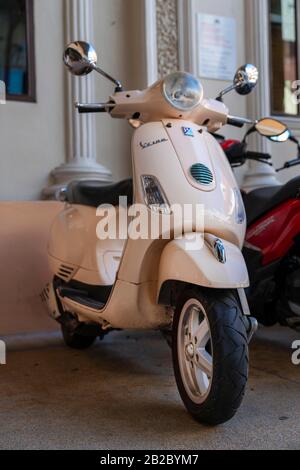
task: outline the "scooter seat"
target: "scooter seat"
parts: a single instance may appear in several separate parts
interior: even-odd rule
[[[102,204],[108,204],[114,206],[119,206],[119,197],[123,196],[127,197],[128,205],[133,203],[133,179],[129,179],[115,184],[106,186],[102,183],[98,181],[75,181],[69,184],[67,188],[66,197],[67,201],[71,204],[86,205],[84,206],[98,207]]]
[[[300,177],[296,177],[283,186],[266,187],[255,190],[243,196],[247,215],[248,226],[264,215],[266,213],[289,199],[300,197]]]

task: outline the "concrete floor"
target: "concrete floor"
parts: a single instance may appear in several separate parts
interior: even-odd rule
[[[88,351],[82,352],[73,351],[64,347],[58,334],[31,338],[6,338],[9,350],[6,366],[0,366],[1,387],[0,404],[0,449],[95,449],[99,450],[130,449],[193,449],[300,449],[300,367],[291,365],[291,342],[300,338],[299,334],[287,329],[261,330],[251,346],[251,367],[249,385],[244,403],[236,417],[230,422],[217,428],[208,428],[195,423],[184,409],[178,395],[174,381],[169,348],[157,333],[114,333]]]

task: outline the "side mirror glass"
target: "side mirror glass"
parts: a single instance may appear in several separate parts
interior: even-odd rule
[[[278,136],[274,136],[270,137],[270,139],[271,141],[279,143],[286,142],[291,138],[291,133],[289,129],[287,129],[284,133]]]
[[[93,71],[97,64],[97,54],[95,50],[91,44],[82,41],[78,41],[69,44],[66,48],[63,57],[64,63],[69,70],[73,75],[80,76],[87,75]]]
[[[261,135],[270,139],[275,142],[283,142],[287,141],[290,137],[290,132],[286,125],[278,120],[269,118],[266,118],[261,120],[257,123],[255,127],[257,131]]]
[[[259,78],[259,74],[258,70],[254,65],[250,64],[246,64],[238,69],[234,78],[234,87],[237,93],[241,95],[248,95],[255,87],[257,83]]]

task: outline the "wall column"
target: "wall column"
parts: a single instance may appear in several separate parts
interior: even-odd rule
[[[53,185],[44,190],[44,196],[49,199],[55,197],[59,189],[66,186],[70,182],[74,180],[98,180],[106,184],[112,181],[112,177],[111,172],[105,167],[97,162],[97,153],[95,133],[96,129],[95,117],[93,114],[79,115],[74,106],[74,102],[95,102],[94,85],[95,74],[93,73],[84,77],[74,77],[66,71],[66,88],[67,94],[66,109],[67,127],[66,125],[67,141],[67,162],[52,171],[51,176],[53,180]],[[66,29],[66,44],[76,40],[83,40],[94,43],[93,24],[93,0],[64,0],[65,7]]]
[[[260,76],[260,80],[258,86],[248,98],[249,117],[254,119],[271,115],[271,109],[270,86],[271,80],[269,66],[269,50],[270,46],[269,35],[269,6],[267,0],[253,0],[245,2],[246,18],[247,16],[245,37],[247,38],[247,52],[248,60],[255,64],[259,68]],[[250,162],[248,170],[244,178],[242,189],[247,192],[263,187],[280,185],[275,169],[265,164],[258,162]],[[251,138],[251,143],[255,146],[257,151],[272,154],[272,148],[269,140],[256,135]]]

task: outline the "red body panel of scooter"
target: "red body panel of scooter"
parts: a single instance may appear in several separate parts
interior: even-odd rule
[[[284,257],[294,244],[294,239],[300,232],[300,199],[291,199],[275,208],[249,227],[247,231],[246,240],[251,245],[260,249],[263,255],[263,265],[265,266]]]

